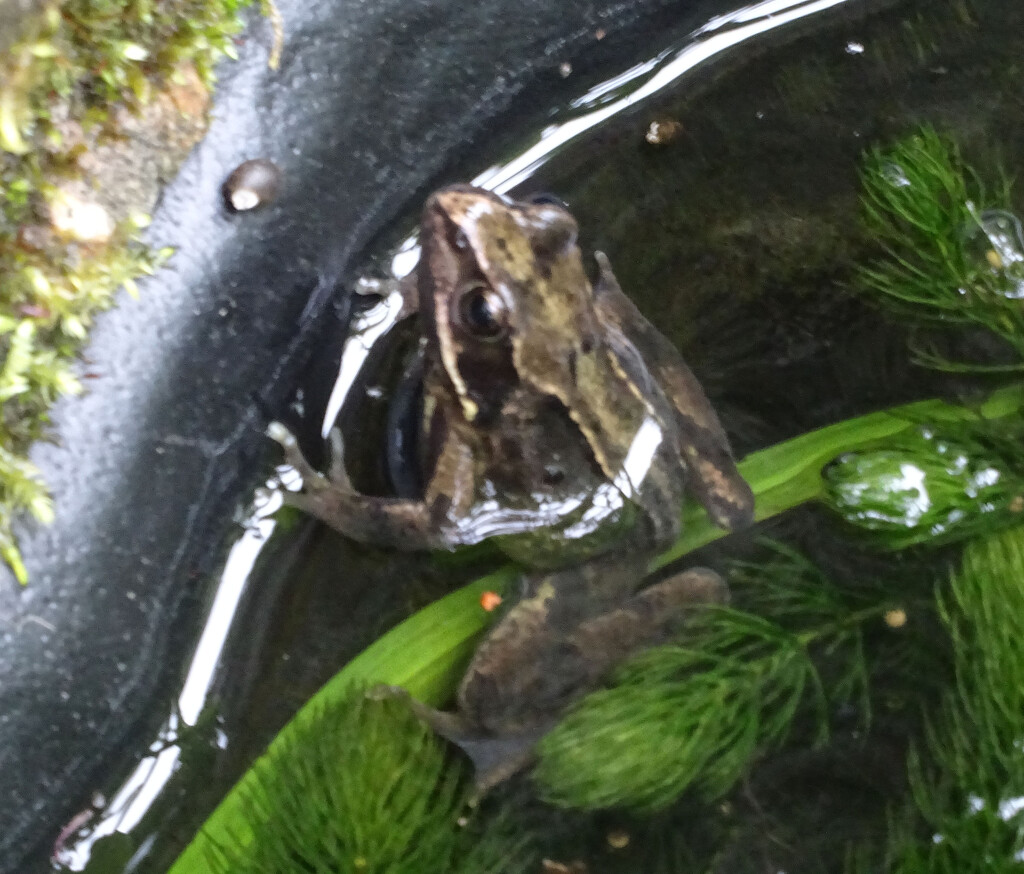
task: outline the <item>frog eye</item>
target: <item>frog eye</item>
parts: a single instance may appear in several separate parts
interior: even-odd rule
[[[458,300],[458,319],[461,327],[475,337],[487,340],[497,340],[504,336],[507,330],[507,310],[501,297],[485,284],[472,284],[462,291]]]

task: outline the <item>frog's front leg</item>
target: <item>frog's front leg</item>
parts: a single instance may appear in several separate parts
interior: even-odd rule
[[[432,502],[364,495],[353,488],[345,470],[343,445],[340,433],[336,428],[331,434],[332,452],[329,472],[326,476],[314,468],[304,456],[294,435],[282,423],[274,422],[268,427],[267,434],[281,445],[287,462],[303,477],[303,492],[282,492],[286,503],[314,516],[341,533],[361,543],[410,550],[448,549],[460,544],[457,526],[446,524],[453,507],[449,503],[436,500]],[[471,487],[464,483],[463,494],[471,493]],[[452,468],[461,467],[453,462]]]

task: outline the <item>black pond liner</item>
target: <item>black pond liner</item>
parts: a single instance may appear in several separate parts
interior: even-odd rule
[[[568,89],[557,68],[566,60],[582,74],[645,44],[664,20],[699,22],[736,4],[657,0],[602,2],[547,0],[396,0],[305,2],[280,0],[287,38],[279,72],[266,68],[270,25],[255,19],[240,47],[241,61],[223,64],[209,133],[165,192],[148,237],[153,244],[178,249],[169,265],[98,322],[85,354],[88,392],[58,405],[54,415],[55,445],[38,445],[33,455],[54,491],[57,522],[50,528],[26,525],[18,532],[32,582],[22,591],[6,571],[0,583],[0,871],[20,874],[43,867],[62,824],[87,803],[89,790],[144,747],[154,712],[165,714],[174,678],[178,676],[236,512],[275,449],[263,435],[266,418],[282,411],[313,348],[340,337],[347,317],[346,287],[366,249],[397,215],[410,213],[471,149],[512,117],[527,117]],[[263,210],[233,215],[225,209],[219,187],[234,167],[254,156],[272,159],[284,173],[279,197]]]

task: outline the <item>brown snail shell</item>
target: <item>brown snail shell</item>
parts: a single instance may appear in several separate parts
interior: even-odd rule
[[[236,212],[248,211],[264,205],[275,198],[279,190],[282,174],[280,168],[270,160],[263,158],[258,158],[245,161],[233,170],[222,185],[222,193],[229,208]]]

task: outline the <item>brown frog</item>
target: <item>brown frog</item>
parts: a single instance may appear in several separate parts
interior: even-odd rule
[[[335,432],[331,472],[325,477],[306,463],[291,435],[278,425],[271,431],[304,479],[304,491],[287,499],[357,541],[406,549],[450,548],[494,537],[500,548],[527,568],[549,571],[527,577],[522,598],[495,627],[477,652],[459,690],[457,714],[428,713],[433,725],[471,752],[484,785],[516,769],[565,703],[588,689],[623,656],[660,638],[680,615],[680,604],[723,600],[725,584],[709,570],[691,570],[634,595],[649,555],[678,536],[684,487],[691,490],[717,524],[733,529],[747,525],[753,517],[753,494],[738,472],[717,417],[679,352],[648,322],[622,292],[603,253],[595,253],[601,276],[593,288],[585,275],[574,219],[564,207],[550,202],[513,202],[484,190],[455,185],[432,194],[424,208],[420,237],[422,256],[414,281],[400,284],[406,313],[417,313],[423,339],[420,354],[424,400],[420,439],[424,494],[415,498],[384,498],[357,493],[345,475],[340,437]]]

